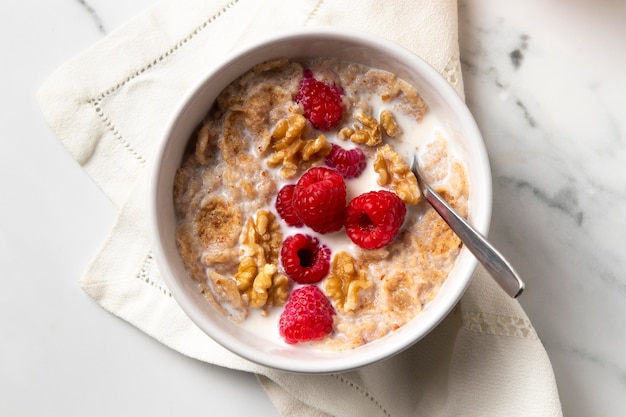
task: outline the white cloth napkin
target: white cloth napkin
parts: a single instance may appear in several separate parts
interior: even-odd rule
[[[229,353],[199,330],[178,307],[156,269],[147,235],[146,216],[147,173],[155,146],[179,99],[224,55],[250,41],[270,33],[301,26],[332,25],[365,30],[396,41],[430,62],[463,96],[458,44],[456,0],[365,0],[350,2],[343,0],[163,0],[57,70],[39,90],[38,99],[45,118],[73,156],[120,210],[114,229],[80,281],[81,288],[102,306],[178,352],[216,365],[255,373],[281,415],[324,416],[561,416],[561,408],[550,361],[529,320],[517,302],[508,298],[480,268],[461,302],[443,323],[424,339],[398,356],[356,371],[330,375],[295,375],[264,368]]]

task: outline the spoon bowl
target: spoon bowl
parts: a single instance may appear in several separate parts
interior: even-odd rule
[[[414,152],[411,164],[411,170],[417,179],[418,185],[424,197],[450,227],[483,266],[509,296],[516,298],[522,293],[525,287],[524,283],[511,265],[500,252],[495,249],[491,243],[455,210],[426,182],[420,173],[417,154]]]

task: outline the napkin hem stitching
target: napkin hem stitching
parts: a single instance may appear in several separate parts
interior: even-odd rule
[[[325,1],[326,0],[319,0],[316,5],[313,9],[309,14],[304,23],[304,26],[308,26],[311,20],[314,19],[323,5]]]
[[[351,388],[352,388],[369,400],[374,404],[382,411],[384,416],[391,417],[391,414],[387,410],[374,396],[359,385],[338,374],[332,374],[333,377],[342,383]]]
[[[144,166],[147,162],[145,158],[137,151],[133,148],[131,144],[125,139],[111,119],[107,116],[102,107],[102,102],[103,98],[99,98],[97,99],[91,99],[88,101],[93,107],[95,112],[102,122],[107,127],[114,137],[126,150],[130,152],[133,157],[138,161],[140,165]]]
[[[121,81],[87,101],[88,103],[92,105],[97,116],[113,135],[114,138],[138,161],[141,166],[145,166],[147,161],[139,152],[135,150],[129,142],[124,137],[111,119],[105,113],[102,106],[104,99],[116,92],[131,81],[142,75],[147,71],[155,67],[164,61],[168,57],[172,55],[189,42],[213,22],[223,15],[231,8],[241,0],[232,0],[199,25],[166,51],[162,53],[142,67],[129,75]]]
[[[504,315],[493,314],[479,311],[467,311],[463,313],[463,328],[468,331],[484,334],[499,336],[520,338],[525,339],[538,340],[538,336],[530,321],[523,318]]]
[[[148,284],[158,290],[164,295],[168,297],[172,298],[172,295],[168,288],[162,285],[150,277],[150,268],[154,262],[154,258],[152,250],[148,250],[146,255],[142,263],[139,271],[136,275],[136,278]]]
[[[153,60],[121,81],[114,86],[97,95],[96,98],[90,100],[90,102],[99,102],[112,94],[134,79],[142,75],[147,71],[163,62],[168,57],[173,54],[193,39],[210,24],[215,21],[241,0],[232,0],[206,20],[204,21],[173,46]]]
[[[449,58],[445,66],[440,72],[446,80],[457,92],[462,98],[464,95],[462,91],[460,91],[459,83],[462,82],[462,78],[461,63],[460,58],[457,54],[452,54]]]

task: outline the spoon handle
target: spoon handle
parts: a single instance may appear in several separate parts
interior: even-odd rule
[[[426,183],[416,171],[417,167],[414,165],[413,170],[418,180],[418,182],[425,198],[457,235],[460,239],[509,296],[516,298],[524,291],[524,283],[510,264],[492,245],[457,212],[436,192]]]

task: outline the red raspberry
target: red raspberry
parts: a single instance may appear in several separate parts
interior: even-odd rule
[[[393,192],[383,190],[379,191],[372,191],[355,197],[349,204],[347,210],[347,216],[345,226],[348,237],[359,247],[367,249],[375,249],[380,248],[391,242],[397,235],[405,217],[406,207],[400,198]]]
[[[309,235],[298,234],[287,237],[284,241],[282,245],[280,256],[283,267],[287,275],[296,282],[304,284],[317,282],[327,275],[329,270],[331,250],[328,247],[320,243],[318,239]]]
[[[323,234],[340,230],[344,224],[346,209],[346,187],[343,177],[334,170],[323,167],[313,167],[303,174],[295,186],[292,201],[295,212],[300,220],[307,226],[319,233]]]
[[[355,148],[347,150],[333,143],[330,153],[325,157],[325,164],[330,167],[336,170],[345,178],[355,178],[361,175],[366,166],[367,160],[363,151],[359,148]]]
[[[279,215],[289,226],[296,227],[302,227],[303,224],[295,212],[292,202],[293,193],[296,185],[285,185],[278,193],[275,205],[277,211]]]
[[[303,106],[305,118],[310,121],[315,128],[324,131],[329,131],[336,127],[340,122],[343,116],[343,110],[342,99],[343,89],[335,85],[316,80],[310,70],[306,70],[302,79],[301,78],[299,89],[295,97],[295,101]]]
[[[292,344],[321,339],[325,336],[333,331],[333,320],[334,310],[330,302],[318,287],[309,285],[295,289],[291,294],[287,302],[279,320],[279,331],[287,343]]]

